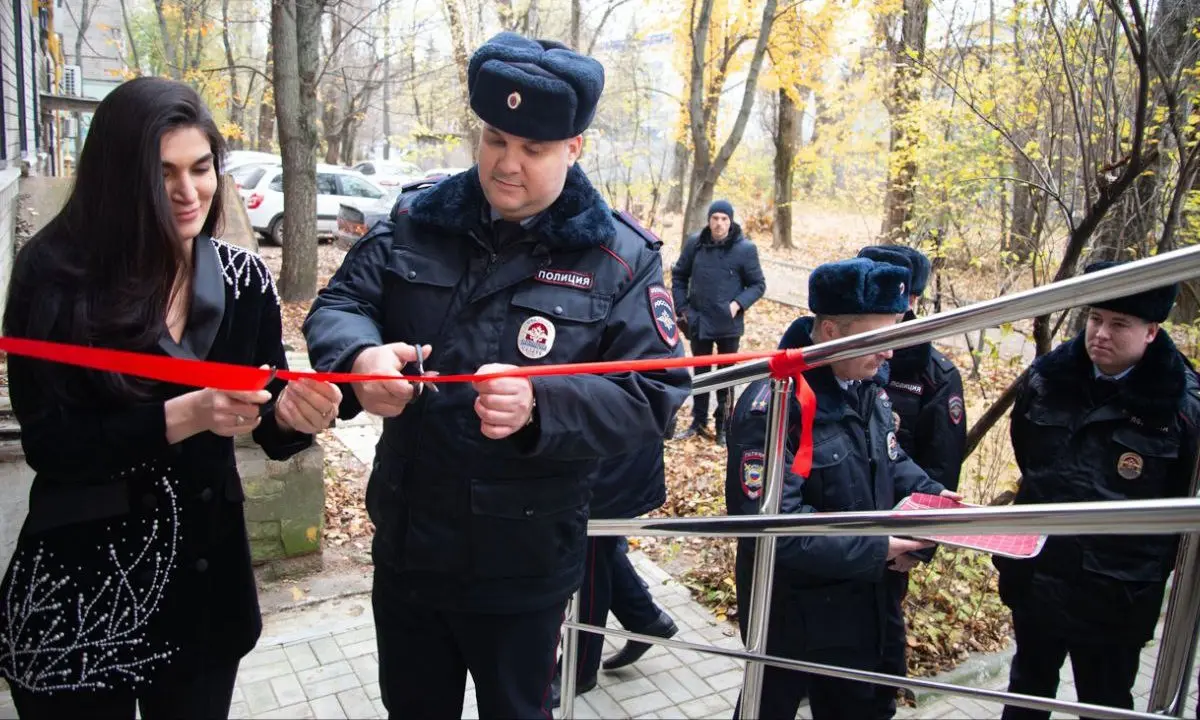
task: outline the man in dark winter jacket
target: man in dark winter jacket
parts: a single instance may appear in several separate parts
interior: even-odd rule
[[[495,377],[420,392],[416,365],[443,374],[495,374],[521,366],[681,356],[672,299],[664,284],[656,239],[607,206],[576,164],[603,85],[603,67],[559,44],[501,32],[473,55],[468,70],[471,107],[484,123],[477,167],[423,190],[402,194],[390,215],[358,241],[314,304],[303,328],[314,369],[396,376],[396,380],[356,384],[345,390],[339,417],[349,418],[364,410],[386,418],[367,492],[367,506],[375,526],[373,595],[383,702],[393,717],[458,717],[468,672],[474,677],[480,717],[544,717],[563,609],[583,578],[590,482],[602,459],[661,440],[670,419],[686,399],[690,379],[685,371],[624,372],[606,375]]]
[[[1035,362],[1020,389],[1011,414],[1011,437],[1021,477],[1016,504],[1181,497],[1188,494],[1200,421],[1200,386],[1189,364],[1158,324],[1167,319],[1177,291],[1170,286],[1098,303],[1088,308],[1086,330]],[[1130,710],[1141,648],[1152,638],[1161,609],[1166,581],[1174,565],[1178,537],[1171,535],[1051,535],[1037,557],[1023,561],[995,556],[1001,599],[1011,608],[1017,649],[1012,663],[1009,691],[1054,698],[1065,657],[1070,656],[1079,701]],[[1050,713],[1006,706],[1003,718],[1048,718]],[[1085,273],[1108,268],[1113,262],[1090,264]]]
[[[583,584],[580,590],[580,622],[604,628],[610,610],[626,630],[662,637],[672,637],[678,630],[671,617],[657,605],[628,559],[625,537],[589,537]],[[593,518],[600,519],[637,517],[662,506],[666,498],[663,444],[659,441],[628,454],[613,457],[603,461],[594,481],[590,511]],[[595,688],[605,636],[592,633],[579,633],[576,693],[583,694]],[[559,707],[561,692],[561,666],[551,688],[547,707]],[[615,657],[604,662],[606,668],[623,666],[637,659],[622,659],[619,665],[612,664]],[[629,649],[617,654],[632,655]]]
[[[789,471],[800,437],[800,410],[793,399],[789,415],[781,507],[783,513],[889,510],[902,498],[914,492],[958,496],[930,478],[900,447],[895,431],[892,404],[886,392],[888,350],[805,371],[805,376],[817,398],[811,474],[806,479]],[[779,536],[767,644],[769,654],[871,671],[880,670],[889,595],[884,580],[889,564],[904,554],[930,547],[931,543],[893,537],[812,536]],[[909,270],[860,258],[822,265],[810,274],[809,303],[816,316],[800,318],[788,329],[781,347],[794,348],[841,338],[894,324],[908,307]],[[827,718],[871,718],[879,714],[873,685],[766,667],[763,681],[760,718],[794,720],[800,700],[807,690],[815,720]],[[731,423],[725,498],[731,515],[757,514],[763,489],[769,381],[750,383],[738,402]],[[745,635],[756,539],[738,539],[736,578],[740,625]]]
[[[756,248],[734,220],[734,209],[728,201],[716,200],[709,208],[707,227],[687,239],[680,255],[672,270],[672,290],[681,325],[690,341],[692,354],[698,357],[716,352],[720,354],[737,352],[744,329],[745,312],[763,295],[766,286]],[[708,436],[709,393],[693,396],[693,424],[678,437]],[[732,389],[717,391],[716,420],[717,442],[723,444]],[[708,372],[712,366],[695,368],[696,375]]]
[[[892,401],[898,427],[897,435],[902,448],[931,478],[956,491],[965,448],[967,427],[961,376],[952,362],[927,343],[896,350],[888,364],[890,376],[887,391]],[[934,552],[930,550],[898,557],[886,577],[891,599],[885,640],[883,672],[901,676],[906,675],[906,634],[902,603],[907,593],[909,582],[908,572],[917,562],[930,560]],[[930,260],[918,250],[900,245],[863,247],[858,256],[911,269],[910,307],[904,316],[905,322],[916,318],[914,311],[926,287],[931,271]],[[876,686],[882,716],[891,717],[896,711],[896,689],[888,686]]]

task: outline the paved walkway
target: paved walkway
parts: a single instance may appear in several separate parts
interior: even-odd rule
[[[377,648],[368,595],[356,595],[267,616],[260,645],[242,661],[230,716],[236,718],[386,718],[379,691]],[[742,680],[743,666],[739,661],[682,650],[654,647],[634,666],[600,674],[598,687],[576,700],[577,718],[731,718]],[[719,623],[690,597],[689,592],[639,552],[631,554],[636,568],[649,583],[656,600],[670,612],[681,629],[676,639],[737,649],[742,646],[732,623]],[[922,700],[918,708],[900,710],[899,718],[999,718],[999,706],[958,697],[931,697]],[[1152,646],[1143,652],[1141,671],[1134,689],[1138,708],[1145,710],[1157,648]],[[1002,660],[992,663],[999,675],[971,685],[1003,690],[1008,669]],[[463,718],[478,718],[472,685],[468,679]],[[0,719],[17,717],[7,692],[0,694]],[[1064,670],[1060,699],[1075,699],[1068,665]],[[1187,717],[1195,717],[1196,691],[1192,690]],[[606,654],[616,650],[613,642],[606,640]],[[806,706],[798,717],[812,718]]]

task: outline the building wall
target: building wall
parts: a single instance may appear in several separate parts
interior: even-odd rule
[[[36,153],[35,137],[36,125],[35,100],[36,96],[35,69],[35,59],[39,56],[36,36],[32,27],[28,3],[24,0],[19,0],[14,7],[13,0],[0,0],[0,83],[2,87],[3,109],[3,156],[0,160],[0,168],[16,163],[25,158],[33,160]],[[25,127],[23,144],[20,124],[22,107],[18,97],[18,92],[23,82]],[[15,22],[13,9],[20,10],[19,22]],[[18,71],[23,73],[22,83],[18,83]],[[20,40],[20,57],[18,57],[18,36]]]
[[[81,48],[80,56],[76,57],[76,45],[80,7],[79,0],[55,0],[55,28],[62,36],[63,60],[67,65],[80,65],[83,82],[82,88],[84,96],[101,99],[121,82],[125,64],[122,53],[127,41],[124,34],[124,23],[118,0],[92,0],[89,4],[94,6]]]

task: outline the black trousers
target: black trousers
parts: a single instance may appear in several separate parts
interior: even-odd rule
[[[239,659],[229,664],[212,667],[198,672],[168,676],[141,690],[86,690],[44,693],[28,691],[15,685],[11,686],[12,698],[19,717],[23,720],[59,720],[65,718],[93,718],[99,720],[133,720],[137,709],[144,720],[209,720],[228,717],[239,663]]]
[[[697,357],[713,354],[714,345],[717,353],[722,354],[737,352],[740,345],[740,336],[713,340],[692,340],[690,343],[692,354]],[[726,412],[732,412],[732,388],[717,391],[716,416],[717,429],[725,428],[727,416]],[[693,396],[693,423],[699,425],[707,425],[709,402],[709,392]],[[694,369],[697,376],[712,371],[712,366],[699,366]],[[724,364],[718,367],[724,368],[729,366]]]
[[[884,579],[888,601],[884,623],[882,660],[879,672],[902,676],[907,676],[906,651],[906,628],[903,610],[903,602],[908,592],[909,574],[886,570]],[[877,717],[890,718],[894,716],[897,708],[897,688],[893,686],[876,685]]]
[[[601,627],[605,626],[610,611],[624,628],[633,632],[641,632],[649,628],[659,617],[661,611],[655,603],[646,586],[628,559],[626,539],[618,537],[589,537],[584,580],[581,590],[580,622]],[[591,633],[579,633],[577,677],[580,681],[596,677],[601,662],[604,635]]]
[[[1069,653],[1079,702],[1128,709],[1133,709],[1132,690],[1138,670],[1142,644],[1114,643],[1098,635],[1095,643],[1078,643],[1056,635],[1053,629],[1032,621],[1022,614],[1014,613],[1013,621],[1017,647],[1010,673],[1009,691],[1051,698],[1056,696],[1062,665]],[[1050,717],[1050,712],[1005,705],[1002,716],[1006,720],[1044,720]]]
[[[877,717],[875,686],[871,684],[817,675],[765,665],[758,717],[764,720],[795,720],[801,702],[807,697],[813,720],[870,720]],[[878,666],[878,656],[863,648],[831,648],[809,655],[799,650],[803,645],[802,629],[789,622],[787,605],[775,604],[772,608],[767,640],[767,654],[850,668],[875,671]],[[732,717],[739,718],[742,698],[740,694]],[[747,630],[744,624],[740,624],[740,634],[745,644]]]
[[[373,607],[379,656],[379,671],[382,699],[390,718],[459,718],[462,714],[467,671],[473,677],[480,718],[551,718],[543,708],[555,668],[556,649],[566,602],[531,612],[504,614],[453,612],[409,603],[377,566],[373,586]]]

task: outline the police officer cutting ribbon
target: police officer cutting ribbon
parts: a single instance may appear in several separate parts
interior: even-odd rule
[[[381,695],[391,717],[459,717],[467,671],[471,671],[481,717],[541,717],[554,671],[557,640],[566,600],[582,581],[589,496],[588,480],[601,458],[661,440],[670,419],[687,397],[690,383],[686,370],[530,378],[497,378],[415,395],[412,384],[416,345],[422,345],[427,372],[488,373],[525,365],[674,357],[682,355],[671,295],[663,285],[662,265],[653,236],[607,206],[576,163],[605,82],[602,65],[559,44],[502,32],[474,52],[468,74],[471,107],[485,125],[475,168],[400,197],[390,216],[358,241],[314,304],[304,327],[313,368],[396,375],[395,381],[353,385],[344,395],[339,417],[349,418],[364,410],[386,418],[367,492],[367,506],[375,526],[373,606],[378,633]]]

